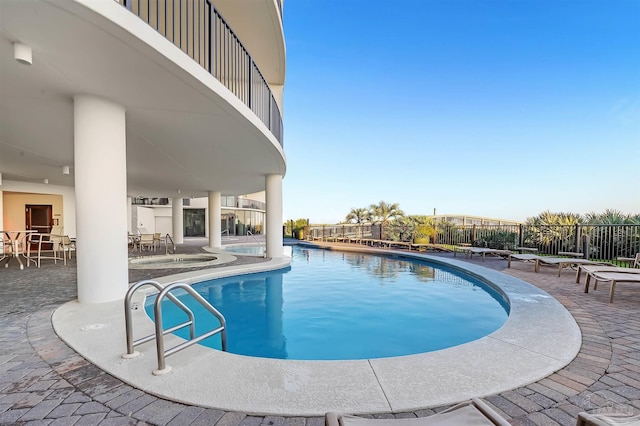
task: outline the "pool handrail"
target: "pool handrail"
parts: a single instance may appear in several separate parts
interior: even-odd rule
[[[133,347],[152,340],[156,337],[155,333],[143,337],[133,341],[133,324],[131,318],[131,300],[135,292],[142,287],[150,285],[156,288],[160,293],[163,289],[163,286],[155,280],[141,280],[132,285],[128,290],[124,299],[125,321],[125,326],[127,353],[123,357],[130,358],[138,355]],[[195,335],[195,318],[193,312],[182,302],[173,295],[169,295],[168,298],[175,303],[182,310],[186,313],[189,318],[188,322],[181,325],[178,329],[190,324],[190,335],[192,339]],[[175,331],[175,327],[166,331],[168,333]]]
[[[157,296],[154,305],[156,344],[158,364],[158,369],[153,371],[153,375],[161,375],[167,373],[171,368],[164,363],[166,357],[178,352],[220,332],[221,336],[222,350],[227,351],[226,321],[223,315],[187,283],[176,282],[165,287]],[[219,320],[220,326],[201,335],[196,337],[192,334],[189,339],[167,350],[164,349],[164,333],[172,332],[189,324],[189,321],[166,330],[163,330],[162,319],[162,301],[166,297],[173,301],[175,297],[170,292],[176,289],[180,289],[184,290]]]
[[[172,253],[175,254],[176,252],[175,242],[173,240],[170,234],[167,233],[164,238],[165,238],[165,255],[167,255],[169,254],[169,250],[168,241],[171,241],[172,247]]]
[[[256,242],[258,246],[258,247],[262,247],[262,246],[260,242],[251,231],[247,230],[247,234],[253,238]],[[262,256],[266,258],[266,246],[263,250]]]

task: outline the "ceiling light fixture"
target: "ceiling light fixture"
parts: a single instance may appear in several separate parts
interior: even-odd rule
[[[44,178],[43,181],[44,184],[48,184],[49,182],[48,178]]]
[[[32,65],[32,51],[31,47],[21,43],[16,42],[13,44],[14,48],[14,58],[18,63],[26,65]]]
[[[62,169],[62,174],[65,175],[69,175],[70,173],[70,167],[68,166],[63,166]]]

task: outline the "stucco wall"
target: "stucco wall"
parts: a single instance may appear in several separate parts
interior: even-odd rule
[[[51,204],[53,207],[53,219],[57,218],[60,226],[64,226],[64,233],[72,238],[76,237],[75,193],[73,187],[69,187],[56,185],[50,185],[3,180],[1,188],[3,200],[1,214],[3,218],[3,229],[24,229],[25,225],[25,204]]]
[[[58,222],[58,226],[64,226],[63,203],[63,199],[61,195],[45,194],[20,193],[4,191],[3,194],[3,224],[6,229],[12,229],[21,230],[26,228],[25,205],[52,205],[52,217],[55,225],[56,218]]]

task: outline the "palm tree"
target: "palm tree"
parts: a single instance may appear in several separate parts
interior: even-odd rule
[[[583,220],[579,214],[560,212],[562,213],[553,213],[547,210],[535,217],[527,218],[526,223],[528,225],[529,233],[527,240],[537,246],[546,246],[548,250],[552,250],[550,246],[555,245],[555,251],[567,247],[576,242],[574,233],[575,225],[581,224]],[[577,251],[577,247],[573,248]]]
[[[383,201],[380,201],[378,205],[372,204],[369,209],[370,217],[374,220],[380,222],[381,226],[380,235],[382,240],[384,238],[384,227],[390,220],[395,218],[404,216],[404,212],[399,208],[399,204],[397,203],[390,204]]]
[[[353,222],[359,225],[361,225],[366,222],[369,218],[369,211],[364,208],[352,208],[348,215],[346,216],[345,220],[348,224]],[[360,236],[359,235],[361,226],[356,229],[356,237]]]
[[[629,224],[633,223],[633,219],[631,215],[625,214],[618,210],[612,209],[607,209],[602,213],[594,213],[594,212],[586,214],[586,223],[591,224],[599,224],[612,225]]]
[[[369,216],[369,211],[364,208],[352,208],[344,220],[348,223],[353,223],[360,224],[364,223],[368,220]]]

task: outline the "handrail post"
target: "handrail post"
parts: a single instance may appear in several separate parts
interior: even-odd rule
[[[171,370],[171,367],[167,366],[165,360],[166,357],[216,334],[221,333],[222,350],[227,351],[226,325],[226,321],[223,315],[188,284],[178,282],[169,285],[162,290],[157,296],[154,304],[156,347],[158,365],[158,369],[153,371],[153,375],[160,375],[165,374]],[[190,339],[170,349],[165,351],[164,344],[164,337],[165,331],[162,325],[162,301],[166,297],[173,301],[177,299],[170,292],[176,289],[183,289],[207,310],[217,318],[221,326],[197,337],[195,335],[195,317],[189,323],[191,327]],[[171,332],[183,327],[188,323],[169,328],[166,332]]]
[[[170,367],[168,368],[166,367],[164,346],[163,329],[162,320],[161,303],[162,299],[160,298],[161,292],[158,296],[155,303],[154,308],[155,324],[156,346],[158,369],[153,372],[154,375],[158,375],[166,373],[170,371]]]

